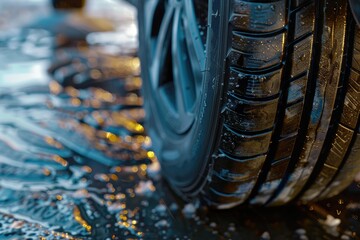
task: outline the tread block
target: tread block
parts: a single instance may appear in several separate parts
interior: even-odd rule
[[[328,155],[325,162],[322,167],[320,172],[313,184],[305,193],[303,199],[306,200],[310,200],[317,196],[332,180],[341,164],[344,159],[347,150],[353,137],[354,131],[340,124],[339,124],[338,128],[336,132],[336,136],[333,141]]]
[[[334,167],[326,164],[324,164],[321,172],[316,180],[313,184],[313,186],[309,189],[309,193],[310,191],[319,192],[319,189],[321,189],[328,183],[332,176],[337,172],[337,168]],[[305,195],[307,195],[306,193]]]
[[[335,174],[337,171],[337,169],[333,167],[326,164],[324,164],[322,170],[318,176],[317,175],[316,181],[314,181],[311,187],[311,188],[308,189],[301,198],[301,200],[306,201],[310,201],[317,197],[319,194],[320,189],[323,189],[329,182]]]
[[[260,155],[265,154],[268,150],[271,138],[272,131],[265,133],[254,135],[250,135],[240,134],[236,133],[228,128],[229,127],[224,126],[223,129],[222,140],[220,144],[220,149],[221,149],[235,157],[251,157]]]
[[[295,39],[296,39],[308,33],[309,33],[313,32],[314,28],[315,16],[315,4],[313,3],[311,4],[306,6],[302,8],[298,11],[295,14],[296,21],[295,22],[295,31],[294,35]]]
[[[303,108],[303,102],[300,102],[286,108],[284,121],[282,131],[281,136],[286,136],[290,134],[296,133],[298,130],[300,125],[301,115]]]
[[[360,111],[360,75],[352,69],[350,76],[348,90],[346,95],[345,98],[343,111],[340,122],[345,125],[348,126],[353,129],[356,128],[357,121]]]
[[[343,167],[343,168],[339,170],[339,173],[332,182],[328,188],[324,190],[323,195],[322,193],[321,198],[330,197],[334,196],[338,194],[347,186],[352,182],[353,182],[354,176],[354,175],[360,172],[360,134],[357,134],[354,145],[353,144],[352,150],[347,160],[347,162]]]
[[[223,154],[219,154],[214,160],[214,171],[223,179],[230,181],[242,181],[258,175],[263,164],[265,160],[266,156],[264,155],[253,158],[246,159],[242,160],[231,158]]]
[[[243,73],[232,68],[230,70],[229,85],[228,83],[229,92],[242,96],[252,98],[261,98],[273,96],[279,93],[281,78],[281,70],[277,70],[269,73],[263,74],[249,74]]]
[[[278,1],[270,3],[262,3],[252,2],[240,0],[234,0],[234,13],[231,18],[231,22],[235,28],[243,31],[250,32],[269,32],[277,30],[283,28],[285,25],[285,1]]]
[[[303,4],[309,0],[292,0],[291,4],[292,8],[295,8]]]
[[[282,59],[283,51],[283,45],[285,34],[283,33],[274,36],[266,37],[260,37],[246,36],[241,34],[237,32],[233,32],[232,41],[232,49],[229,56],[230,61],[232,64],[244,69],[262,69],[270,67],[277,64],[281,63]]]
[[[308,78],[306,74],[305,76],[291,82],[289,88],[288,93],[287,104],[291,104],[297,102],[302,99],[304,98],[306,91],[306,87]]]
[[[257,176],[250,179],[247,179],[242,181],[230,182],[218,177],[215,173],[212,178],[212,188],[217,191],[222,193],[229,194],[244,195],[249,194],[256,182]]]
[[[353,54],[353,58],[354,60],[352,62],[352,67],[357,70],[360,71],[360,50],[355,48]]]
[[[269,101],[253,101],[245,100],[237,98],[230,94],[229,93],[227,100],[225,115],[225,123],[233,128],[242,132],[250,132],[261,131],[272,128],[275,120],[278,101],[278,99],[273,100]]]
[[[355,38],[354,36],[355,40],[354,46],[355,44],[354,48],[358,50],[360,50],[360,31],[356,31],[355,34]]]
[[[330,151],[325,163],[336,168],[339,167],[345,156],[347,150],[353,137],[354,131],[346,127],[341,124],[339,124],[336,134],[336,136],[332,143]]]
[[[275,158],[274,156],[275,161],[286,158],[291,156],[292,153],[294,148],[297,135],[293,135],[284,138],[279,141],[276,151]]]
[[[287,168],[290,161],[290,158],[285,158],[287,159],[283,159],[273,162],[271,165],[271,167],[267,175],[266,180],[262,185],[260,190],[254,199],[252,199],[251,203],[254,204],[265,204],[270,198],[280,183],[282,179],[283,178]]]
[[[292,56],[291,77],[294,77],[308,70],[310,66],[311,59],[312,45],[313,40],[312,36],[311,36],[307,38],[294,45],[294,50]]]
[[[271,168],[268,174],[266,182],[271,182],[277,180],[281,180],[283,177],[285,173],[287,168],[290,161],[290,158],[286,158],[284,159],[278,160],[271,164]]]
[[[223,206],[228,204],[230,206],[235,206],[243,202],[247,195],[247,194],[242,195],[244,196],[237,196],[233,194],[229,194],[223,193],[214,189],[211,187],[208,186],[204,188],[205,196],[211,205],[218,205]]]

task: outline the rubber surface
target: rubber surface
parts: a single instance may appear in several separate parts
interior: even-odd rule
[[[83,8],[86,2],[86,0],[52,0],[52,4],[55,9],[78,9]]]
[[[197,185],[185,192],[181,186],[181,176],[176,178],[169,173],[168,166],[164,168],[165,175],[175,190],[186,196],[195,196],[200,192],[208,204],[221,208],[225,208],[240,204],[273,205],[280,205],[299,200],[305,202],[322,199],[337,194],[351,182],[355,174],[360,171],[360,148],[359,125],[360,99],[360,32],[354,20],[346,0],[335,0],[243,1],[239,0],[225,1],[209,1],[208,59],[209,74],[205,77],[204,84],[210,84],[210,79],[219,78],[221,93],[215,92],[206,104],[212,106],[212,112],[205,107],[203,113],[209,112],[195,131],[203,126],[212,125],[212,133],[215,137],[198,138],[199,144],[210,151],[193,159],[193,164],[177,166],[176,171],[188,172],[190,168],[195,167]],[[154,131],[156,105],[148,106],[147,111],[153,120],[148,122],[149,134],[156,137],[155,148],[167,137],[160,137],[159,129]],[[164,149],[159,147],[156,151],[163,167],[165,161],[163,155]],[[190,147],[181,151],[183,155],[193,155]],[[143,77],[146,82],[146,65],[143,64]],[[144,88],[145,97],[151,102],[147,89]],[[217,55],[211,55],[211,49],[216,49]],[[140,37],[141,44],[145,45],[146,39]],[[222,36],[214,41],[215,34]],[[203,157],[207,155],[211,156],[208,161]],[[146,58],[146,53],[142,53],[142,59]],[[189,146],[195,144],[190,139]],[[218,68],[215,73],[211,68]],[[215,19],[221,15],[220,21]]]

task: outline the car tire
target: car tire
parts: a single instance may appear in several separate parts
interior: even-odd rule
[[[291,0],[287,1],[213,0],[150,0],[138,2],[140,53],[142,69],[144,105],[146,112],[146,127],[165,177],[176,192],[185,199],[190,200],[199,196],[208,204],[220,208],[227,208],[241,204],[248,204],[274,206],[296,201],[306,202],[318,200],[336,195],[352,182],[354,175],[360,171],[360,146],[359,123],[360,101],[360,32],[354,20],[346,0]]]

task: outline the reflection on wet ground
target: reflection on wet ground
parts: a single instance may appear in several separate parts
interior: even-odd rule
[[[354,185],[340,196],[315,205],[268,209],[238,208],[231,210],[219,211],[201,207],[200,202],[184,203],[173,194],[161,177],[160,168],[155,155],[151,150],[151,140],[145,133],[143,122],[144,114],[140,92],[139,61],[134,50],[137,44],[134,40],[134,24],[124,21],[117,29],[122,33],[94,33],[86,38],[92,45],[72,43],[69,47],[53,51],[55,35],[43,29],[12,30],[3,31],[0,37],[0,181],[0,239],[296,239],[358,239],[359,229],[360,203],[358,187]],[[114,5],[116,10],[121,9],[122,3],[106,2]],[[106,36],[117,36],[115,42],[109,43]],[[43,6],[42,0],[32,3]],[[109,55],[114,52],[122,55]]]

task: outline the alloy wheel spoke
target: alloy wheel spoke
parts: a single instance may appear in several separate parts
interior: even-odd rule
[[[162,69],[165,63],[167,55],[170,50],[171,32],[171,27],[173,20],[175,8],[175,6],[170,4],[166,9],[163,21],[162,21],[157,38],[157,42],[155,48],[155,54],[153,59],[151,60],[153,61],[151,65],[151,73],[154,87],[156,87],[160,85],[161,73],[163,69]]]
[[[148,12],[149,13],[145,15],[145,23],[146,27],[145,28],[147,32],[146,31],[146,36],[151,36],[152,26],[152,25],[154,21],[155,16],[155,12],[157,7],[160,3],[161,0],[148,0],[144,2],[145,6],[145,10],[146,8]]]
[[[195,12],[194,5],[192,0],[184,0],[184,15],[182,19],[184,25],[185,35],[185,39],[188,51],[190,61],[192,69],[195,79],[196,87],[199,88],[201,87],[202,79],[203,72],[205,71],[205,51],[201,37],[201,36],[197,22]]]
[[[174,19],[172,33],[172,47],[171,51],[172,51],[173,77],[175,89],[175,96],[177,108],[180,115],[185,114],[190,112],[191,108],[195,102],[194,79],[189,62],[189,57],[187,53],[185,42],[184,28],[181,21],[182,15],[182,8],[177,8]]]
[[[193,123],[195,119],[194,113],[198,110],[198,104],[202,90],[203,78],[205,70],[205,62],[204,41],[200,32],[198,19],[199,9],[195,9],[193,0],[146,0],[146,14],[152,15],[146,18],[146,36],[148,36],[147,47],[150,56],[149,63],[150,83],[156,95],[154,97],[158,99],[158,103],[168,115],[169,123],[177,133],[183,133],[187,131]]]

